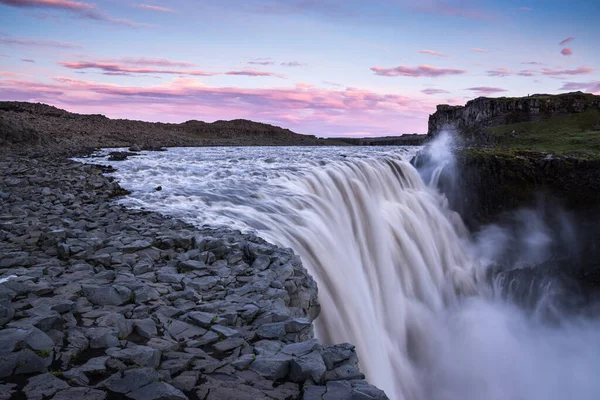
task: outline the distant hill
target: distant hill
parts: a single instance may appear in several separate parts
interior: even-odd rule
[[[434,136],[444,129],[455,131],[469,144],[528,150],[545,151],[557,153],[584,152],[600,153],[600,96],[579,92],[555,95],[539,94],[518,98],[491,98],[481,97],[467,102],[465,106],[438,105],[436,112],[429,117],[428,137]]]
[[[323,145],[327,142],[314,136],[297,134],[287,129],[267,124],[246,120],[218,121],[211,123],[193,120],[178,124],[168,123],[154,123],[122,119],[110,119],[102,115],[89,115],[72,113],[46,104],[21,102],[0,102],[0,149],[15,151],[22,150],[70,154],[87,152],[98,147],[127,147],[135,145],[141,148],[152,148],[166,146],[193,146],[230,145],[248,146],[265,145]]]
[[[341,142],[352,145],[363,146],[418,146],[424,144],[427,138],[427,135],[415,134],[406,134],[398,136],[374,137],[352,138],[340,137],[328,139],[329,140]]]

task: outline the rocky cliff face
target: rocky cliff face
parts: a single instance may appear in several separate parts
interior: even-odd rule
[[[444,129],[458,132],[469,141],[486,141],[485,129],[490,127],[521,122],[534,121],[555,116],[582,112],[590,108],[600,108],[600,96],[578,92],[556,95],[535,95],[519,98],[491,98],[481,97],[467,102],[465,106],[438,105],[435,113],[429,116],[428,131],[429,137],[434,136]]]

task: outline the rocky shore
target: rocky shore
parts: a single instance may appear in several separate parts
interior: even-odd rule
[[[90,400],[113,399],[387,399],[382,391],[367,383],[359,370],[357,357],[351,344],[323,345],[313,338],[312,321],[320,314],[316,284],[290,249],[280,249],[259,238],[233,231],[201,229],[149,212],[128,210],[114,203],[113,199],[127,193],[103,174],[103,168],[76,163],[63,158],[36,158],[5,155],[0,162],[0,399],[86,399]]]

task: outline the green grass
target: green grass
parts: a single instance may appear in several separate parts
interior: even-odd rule
[[[489,128],[488,132],[492,137],[498,149],[509,149],[545,152],[561,155],[585,156],[600,155],[600,130],[594,128],[600,124],[600,109],[589,109],[585,112],[549,118],[534,122],[524,122],[505,125]]]

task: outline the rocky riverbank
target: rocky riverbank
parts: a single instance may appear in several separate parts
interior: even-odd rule
[[[278,248],[257,237],[226,230],[197,229],[180,221],[141,211],[126,210],[112,201],[126,192],[102,174],[102,168],[57,158],[21,158],[5,155],[0,164],[0,399],[195,399],[386,399],[386,394],[364,381],[352,344],[323,345],[313,338],[312,322],[319,313],[316,285],[291,250]]]

